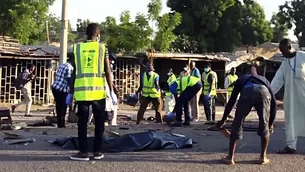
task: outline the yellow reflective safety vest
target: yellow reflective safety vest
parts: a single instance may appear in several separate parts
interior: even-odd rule
[[[208,79],[209,75],[213,75],[214,73],[215,72],[211,71],[210,72],[206,74],[204,81],[204,83],[203,94],[206,95],[209,93],[210,87],[210,82],[209,84]],[[215,96],[216,94],[216,82],[213,82],[215,83],[211,83],[213,84],[212,87],[210,94],[211,96]]]
[[[73,50],[74,53],[75,71],[74,96],[76,101],[91,101],[105,99],[106,97],[106,83],[104,69],[104,63],[106,48],[105,44],[101,44],[97,42],[89,41],[91,42],[79,43],[74,45]]]
[[[179,94],[184,91],[187,87],[191,87],[195,85],[199,82],[200,82],[200,79],[196,77],[190,76],[183,76],[181,77],[180,77],[176,80],[171,82],[171,84],[169,85],[171,85],[176,82],[177,84],[177,90],[178,94]]]
[[[149,79],[148,80],[148,75],[146,71],[143,76],[143,81],[142,96],[145,97],[157,98],[161,97],[161,92],[157,90],[155,83],[155,79],[159,76],[157,73],[153,72],[152,73]]]
[[[229,85],[230,85],[235,82],[238,78],[238,76],[237,75],[233,75],[229,74],[228,77],[229,81]],[[228,96],[231,96],[233,90],[233,86],[229,86],[228,89]]]
[[[173,74],[170,76],[169,77],[167,81],[167,83],[169,86],[171,82],[177,79],[175,75]],[[169,91],[167,91],[166,94],[166,96],[169,96],[167,97],[171,96],[171,92]]]

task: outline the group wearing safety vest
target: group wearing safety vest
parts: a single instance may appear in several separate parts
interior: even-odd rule
[[[145,97],[157,98],[161,97],[161,93],[160,90],[157,89],[155,84],[155,80],[159,75],[157,73],[153,72],[152,73],[150,77],[149,78],[148,80],[148,75],[146,71],[143,75],[143,81],[142,96]]]
[[[210,69],[209,74],[208,72],[205,76],[204,82],[203,95],[207,95],[209,93],[210,89],[210,83],[208,82],[208,78],[209,76],[214,74],[215,73],[211,70]],[[211,93],[210,91],[210,96],[216,96],[216,82],[214,82],[212,86]]]
[[[88,42],[75,44],[73,48],[74,55],[75,69],[74,97],[76,101],[90,101],[101,100],[106,98],[106,84],[104,68],[104,64],[106,48],[105,44],[101,44],[97,42],[90,41]]]
[[[167,81],[167,83],[169,86],[171,82],[176,80],[177,79],[175,75],[173,74],[170,76],[169,77]],[[167,97],[170,97],[172,93],[169,91],[167,91],[166,94]]]
[[[238,76],[237,75],[233,75],[229,74],[228,77],[229,83],[228,92],[228,96],[231,96],[234,86],[232,85],[231,87],[230,85],[235,82],[238,78]]]
[[[191,87],[195,85],[199,82],[200,82],[200,79],[196,77],[190,76],[182,76],[175,80],[170,83],[169,85],[171,85],[175,83],[177,83],[177,93],[180,94],[183,92],[186,88]]]

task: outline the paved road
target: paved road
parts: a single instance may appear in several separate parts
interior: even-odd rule
[[[296,172],[303,172],[305,168],[305,156],[304,139],[300,139],[298,144],[299,154],[293,155],[278,155],[274,153],[278,149],[284,147],[284,131],[282,122],[277,122],[275,133],[271,136],[271,143],[269,151],[270,164],[264,166],[256,165],[253,160],[258,159],[260,148],[260,142],[255,132],[245,132],[245,138],[240,141],[237,149],[236,162],[236,166],[229,166],[220,164],[219,159],[225,156],[228,150],[228,139],[222,136],[219,132],[207,131],[205,126],[201,123],[195,124],[191,127],[183,128],[176,128],[171,131],[191,137],[196,142],[193,148],[189,149],[162,151],[152,151],[128,153],[106,154],[104,159],[100,161],[80,162],[70,161],[68,157],[74,152],[63,150],[44,141],[47,140],[76,135],[76,130],[73,125],[66,129],[60,129],[43,127],[30,129],[28,132],[22,131],[14,131],[14,133],[22,134],[25,138],[35,138],[36,142],[26,145],[8,145],[5,139],[0,141],[0,171],[19,172],[75,172],[73,171],[112,172],[157,172],[185,172],[189,171],[198,172],[255,172],[259,171],[270,172],[285,172],[289,171]],[[131,130],[120,130],[116,127],[109,127],[108,130],[115,130],[122,134],[158,128],[162,130],[166,130],[171,129],[165,126],[148,124],[137,126],[129,126]],[[48,132],[48,135],[41,135],[42,130]],[[40,119],[47,114],[40,114]],[[18,116],[13,117],[17,120]],[[3,137],[3,132],[0,136]]]

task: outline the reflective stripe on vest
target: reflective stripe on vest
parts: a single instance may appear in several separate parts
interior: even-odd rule
[[[195,85],[199,82],[200,82],[200,79],[196,77],[190,76],[183,76],[179,78],[174,82],[177,82],[177,90],[178,94],[179,94],[185,90],[186,88],[191,87]],[[174,83],[173,81],[170,85]]]
[[[158,74],[154,72],[152,74],[148,80],[148,77],[146,71],[143,76],[143,82],[142,95],[143,97],[147,97],[156,98],[161,97],[161,92],[156,89],[155,80],[158,76]]]
[[[74,45],[73,51],[74,51],[75,72],[74,95],[76,101],[89,101],[100,100],[106,98],[106,91],[105,93],[106,85],[104,69],[104,60],[105,56],[106,46],[97,42],[85,42],[87,43],[82,43]]]
[[[229,81],[229,85],[230,85],[235,82],[238,78],[238,76],[237,75],[233,75],[229,74],[228,77]],[[232,92],[234,87],[233,86],[229,86],[228,89],[228,96],[231,96]]]
[[[207,74],[206,75],[204,81],[204,83],[203,94],[206,95],[209,93],[210,87],[210,83],[208,81],[209,74],[210,75],[212,74],[213,76],[213,71],[211,71]],[[214,82],[212,86],[212,88],[210,94],[211,95],[215,96],[216,94],[216,83]]]
[[[176,80],[176,76],[173,74],[170,76],[169,77],[167,81],[167,83],[169,86],[171,82]],[[165,95],[169,97],[171,96],[171,92],[169,91],[167,91]]]

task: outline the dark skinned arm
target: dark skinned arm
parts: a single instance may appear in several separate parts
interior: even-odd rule
[[[140,85],[136,93],[137,94],[138,94],[142,91],[143,85],[143,75],[144,74],[140,75]]]
[[[233,108],[236,102],[238,95],[241,91],[243,89],[244,85],[242,81],[243,80],[237,80],[234,88],[233,89],[231,96],[228,103],[227,104],[225,108],[224,113],[222,119],[222,121],[226,121],[227,120],[229,115]]]
[[[69,88],[69,93],[72,94],[74,93],[74,89],[75,77],[75,70],[76,72],[75,68],[76,70],[75,65],[74,58],[74,54],[71,55],[71,61],[70,59],[71,63],[71,64],[74,70],[72,71],[71,76],[72,77],[68,78]]]
[[[110,64],[108,50],[108,48],[106,48],[106,51],[104,61],[105,71],[105,75],[107,83],[112,83],[112,84],[108,84],[110,92],[113,91],[113,82],[112,74]]]
[[[159,82],[159,76],[155,79],[155,83],[156,89],[160,89]]]
[[[210,85],[209,90],[209,94],[212,90],[213,83],[214,85],[215,83],[215,78],[214,74],[210,74],[208,80],[208,81]]]

